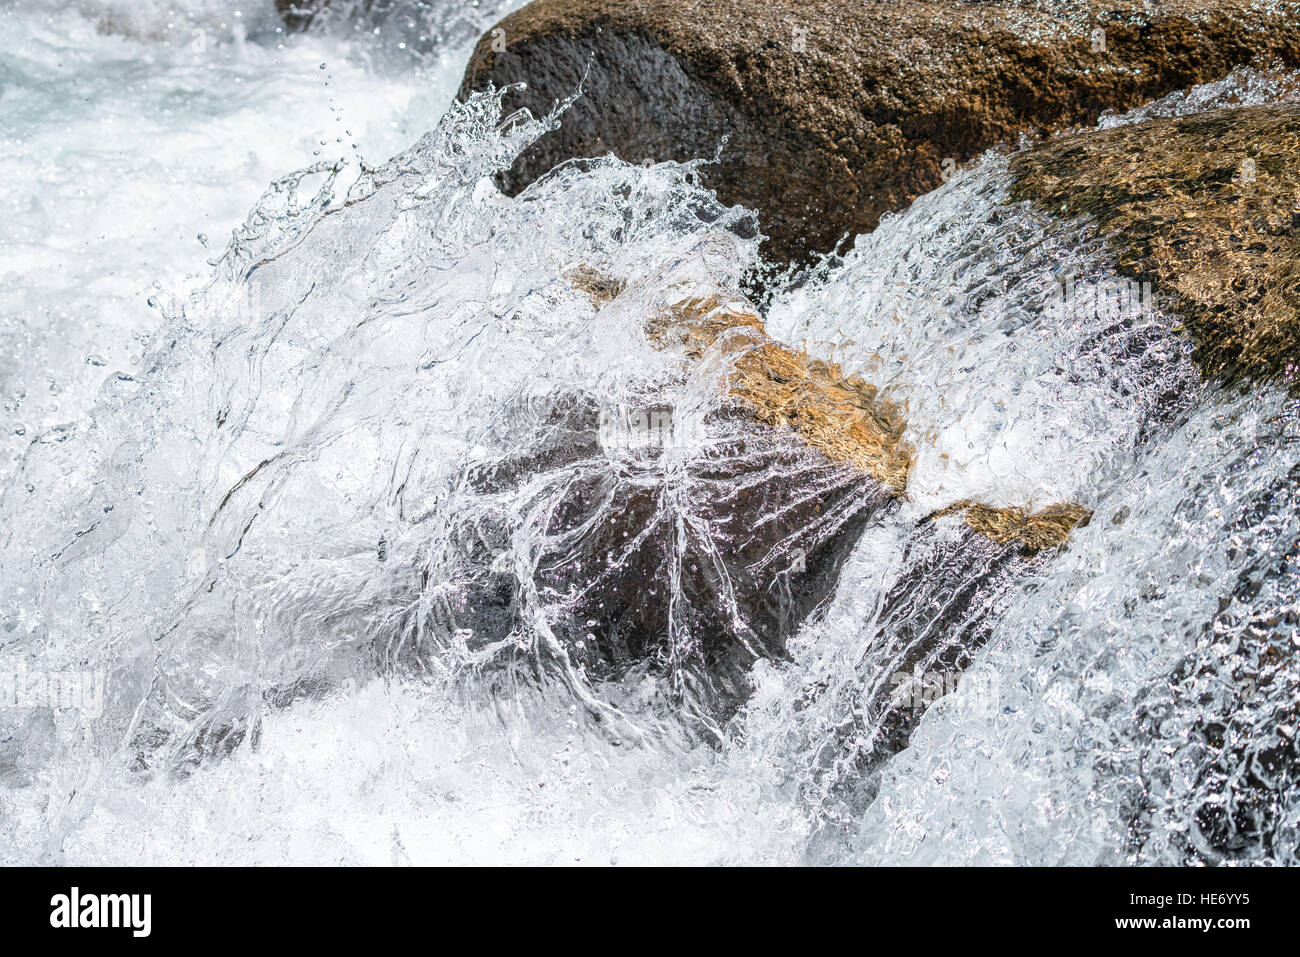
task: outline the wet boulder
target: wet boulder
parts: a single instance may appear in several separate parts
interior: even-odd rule
[[[701,730],[711,732],[750,695],[749,672],[756,659],[782,657],[788,637],[835,591],[839,570],[867,524],[894,503],[905,487],[912,456],[900,414],[867,384],[769,338],[755,309],[734,293],[689,284],[669,289],[639,323],[649,349],[662,358],[664,373],[616,400],[606,391],[538,382],[503,412],[513,425],[500,447],[489,449],[466,471],[461,522],[448,538],[458,553],[425,575],[420,590],[439,599],[424,602],[411,625],[461,637],[473,653],[506,645],[523,651],[525,660],[556,669],[580,691],[641,676],[658,678],[675,712],[695,717]],[[604,308],[617,308],[621,282],[577,271],[568,280]]]
[[[583,93],[556,131],[542,138],[500,180],[512,195],[565,159],[613,154],[632,162],[694,159],[722,154],[702,175],[723,202],[758,210],[770,257],[787,260],[832,248],[842,237],[872,230],[883,213],[904,208],[917,196],[936,187],[961,163],[993,146],[1033,134],[1092,124],[1105,109],[1125,110],[1173,91],[1224,77],[1237,65],[1254,62],[1300,64],[1300,5],[1289,0],[1263,5],[1245,0],[1114,0],[1100,8],[1080,2],[862,2],[858,0],[778,0],[761,4],[732,0],[699,4],[682,0],[536,0],[484,34],[466,71],[460,93],[524,81],[528,90],[511,93],[506,103],[543,114],[582,85]]]
[[[1286,389],[1295,397],[1300,344],[1300,103],[1281,103],[1216,110],[1066,137],[1012,157],[1012,196],[1106,238],[1117,270],[1134,281],[1148,282],[1186,330],[1202,373],[1225,389],[1210,391],[1211,402],[1239,393]],[[1219,598],[1218,609],[1192,636],[1192,646],[1169,674],[1157,677],[1138,696],[1132,715],[1140,742],[1140,786],[1133,788],[1127,842],[1135,859],[1200,864],[1291,859],[1297,846],[1293,796],[1300,783],[1295,655],[1300,625],[1295,608],[1300,540],[1294,520],[1300,471],[1294,468],[1257,491],[1238,490],[1227,476],[1209,472],[1203,481],[1231,487],[1243,499],[1222,540],[1224,555],[1206,559],[1232,561],[1247,554],[1234,586]],[[1243,442],[1242,456],[1275,455],[1277,449],[1258,439]]]
[[[1228,108],[1065,137],[1011,158],[1012,200],[1028,200],[1053,216],[1076,220],[1110,241],[1118,272],[1136,281],[1149,282],[1156,295],[1175,309],[1195,344],[1194,356],[1205,375],[1230,380],[1293,380],[1300,353],[1300,138],[1300,103]]]
[[[711,734],[750,697],[754,662],[781,659],[793,634],[835,594],[841,569],[868,527],[893,515],[905,494],[913,457],[901,411],[865,381],[770,338],[758,313],[742,296],[698,282],[662,282],[645,310],[646,291],[581,267],[565,278],[601,311],[631,302],[639,337],[666,362],[667,376],[639,384],[617,401],[608,390],[537,383],[502,413],[512,426],[466,475],[464,519],[451,537],[459,554],[442,567],[455,569],[456,584],[433,609],[441,632],[469,637],[470,649],[518,648],[525,662],[555,668],[581,695],[602,684],[607,690],[587,700],[626,693],[629,678],[655,677],[672,710]],[[921,520],[913,536],[928,543],[936,526],[948,530],[932,561],[896,583],[882,604],[889,658],[958,675],[989,635],[998,605],[1018,576],[1040,569],[1089,513],[1078,505],[1056,505],[1034,511],[962,501]],[[863,758],[870,765],[905,741],[919,713],[900,707],[891,686],[859,712],[879,740]],[[446,574],[429,572],[422,589],[431,593]],[[618,371],[620,386],[637,376]]]

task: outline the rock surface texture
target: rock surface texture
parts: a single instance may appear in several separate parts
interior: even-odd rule
[[[1300,354],[1300,104],[1238,107],[1067,137],[1014,157],[1010,166],[1017,178],[1011,197],[1031,200],[1053,214],[1086,219],[1116,247],[1118,269],[1133,279],[1150,282],[1156,295],[1170,299],[1196,344],[1196,357],[1207,376],[1272,380],[1293,377]]]
[[[1114,0],[1091,9],[1083,3],[890,2],[865,0],[715,0],[705,4],[674,0],[535,0],[483,35],[468,67],[460,93],[523,81],[529,86],[506,101],[543,114],[583,84],[584,93],[555,130],[527,152],[502,179],[512,194],[565,159],[613,154],[633,162],[712,158],[726,138],[719,162],[704,169],[704,180],[725,201],[759,211],[770,257],[789,260],[832,248],[842,237],[872,230],[880,217],[939,185],[954,166],[997,144],[1015,144],[1020,136],[1092,124],[1104,110],[1126,110],[1166,93],[1223,77],[1238,64],[1300,64],[1300,3],[1252,0]]]

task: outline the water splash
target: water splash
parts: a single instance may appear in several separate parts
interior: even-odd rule
[[[692,164],[569,163],[510,200],[490,180],[561,116],[500,118],[499,96],[486,92],[455,108],[415,146],[348,183],[332,161],[275,182],[235,234],[206,287],[159,303],[167,318],[138,370],[113,371],[90,414],[30,435],[16,476],[0,494],[0,625],[6,662],[107,674],[103,711],[0,711],[0,812],[12,823],[0,859],[104,862],[128,847],[169,862],[540,860],[1035,862],[1293,861],[1296,821],[1294,769],[1297,405],[1277,392],[1229,396],[1202,384],[1157,290],[1121,297],[1104,249],[1068,225],[1007,203],[1006,161],[993,154],[768,303],[768,331],[862,373],[901,406],[918,457],[901,501],[813,467],[788,429],[762,446],[727,409],[723,387],[734,357],[725,347],[691,371],[644,335],[646,317],[705,293],[737,304],[762,266],[756,218],[701,189]],[[642,657],[610,654],[618,636],[579,610],[606,562],[629,568],[614,519],[633,490],[648,490],[667,555],[717,555],[736,543],[691,523],[737,482],[703,478],[721,448],[749,483],[840,490],[854,518],[836,592],[781,649],[748,649],[728,707],[716,709],[692,668],[712,634],[691,625],[690,609],[734,610],[734,588],[688,593],[685,576],[641,583],[640,604],[666,617],[670,641]],[[984,539],[941,508],[966,497],[1007,506],[1078,500],[1094,513],[1063,551],[1031,555]],[[600,422],[628,422],[628,411],[671,411],[670,442],[601,442]]]

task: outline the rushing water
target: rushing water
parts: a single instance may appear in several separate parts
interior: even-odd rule
[[[19,39],[1,54],[7,207],[0,325],[6,458],[0,464],[0,647],[6,669],[104,676],[99,707],[0,710],[0,860],[67,862],[689,862],[1088,863],[1295,860],[1300,845],[1295,728],[1300,462],[1296,401],[1279,392],[1226,393],[1202,384],[1158,295],[1096,296],[1117,286],[1103,249],[1072,226],[1007,203],[1006,157],[990,155],[809,274],[770,280],[751,213],[719,206],[686,164],[571,163],[509,200],[490,178],[562,117],[503,116],[493,93],[448,109],[478,20],[448,5],[432,38],[334,23],[286,41],[261,5],[233,30],[226,5],[195,4],[180,21],[166,9],[85,2],[50,15],[21,4],[3,11]],[[686,296],[740,298],[761,274],[774,283],[764,302],[769,333],[861,372],[903,408],[917,459],[904,501],[850,496],[862,532],[827,602],[729,698],[700,683],[699,606],[740,616],[729,586],[693,591],[698,562],[735,544],[701,516],[733,464],[751,485],[812,481],[800,460],[734,454],[717,361],[685,377],[641,332],[646,317]],[[590,531],[618,527],[628,496],[647,496],[674,573],[643,582],[636,601],[666,615],[668,640],[647,663],[600,669],[606,623],[578,612],[606,566],[616,575],[632,553]],[[980,540],[938,509],[967,497],[1002,506],[1080,501],[1094,512],[1062,551],[1030,559]],[[594,410],[669,404],[692,440],[650,453],[597,442]],[[1247,73],[1150,108],[1176,112],[1283,95],[1267,78]],[[575,268],[617,278],[626,290],[610,302],[577,288]]]

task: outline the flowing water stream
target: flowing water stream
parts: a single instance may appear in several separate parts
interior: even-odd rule
[[[11,41],[0,54],[4,229],[0,236],[0,650],[7,673],[100,675],[101,697],[80,707],[0,709],[0,862],[392,863],[499,862],[1175,863],[1222,860],[1295,862],[1300,849],[1296,730],[1300,497],[1298,401],[1275,389],[1229,391],[1203,383],[1157,289],[1125,295],[1104,248],[1076,226],[1008,201],[1007,157],[994,152],[809,272],[778,277],[763,264],[756,217],[700,188],[695,164],[566,163],[511,200],[491,178],[563,117],[502,116],[496,92],[452,104],[470,44],[507,7],[439,6],[438,29],[359,31],[338,22],[286,39],[262,3],[231,18],[228,4],[140,5],[88,0],[59,9],[19,2],[0,7]],[[719,389],[736,357],[725,350],[686,376],[644,333],[644,320],[692,295],[740,301],[760,297],[768,333],[859,373],[902,409],[916,462],[901,500],[738,436]],[[796,486],[833,505],[806,522],[805,539],[848,536],[830,591],[773,654],[744,647],[746,606],[723,560],[746,536],[705,513],[746,489]],[[1028,556],[979,538],[942,508],[967,498],[1005,507],[1078,501],[1093,512],[1062,549]],[[1269,77],[1245,71],[1103,125],[1286,95]],[[685,440],[648,450],[601,440],[602,412],[668,406]],[[668,637],[638,658],[607,604],[633,604]],[[589,295],[574,270],[617,279],[619,296]],[[637,548],[661,548],[665,564],[642,576]]]

